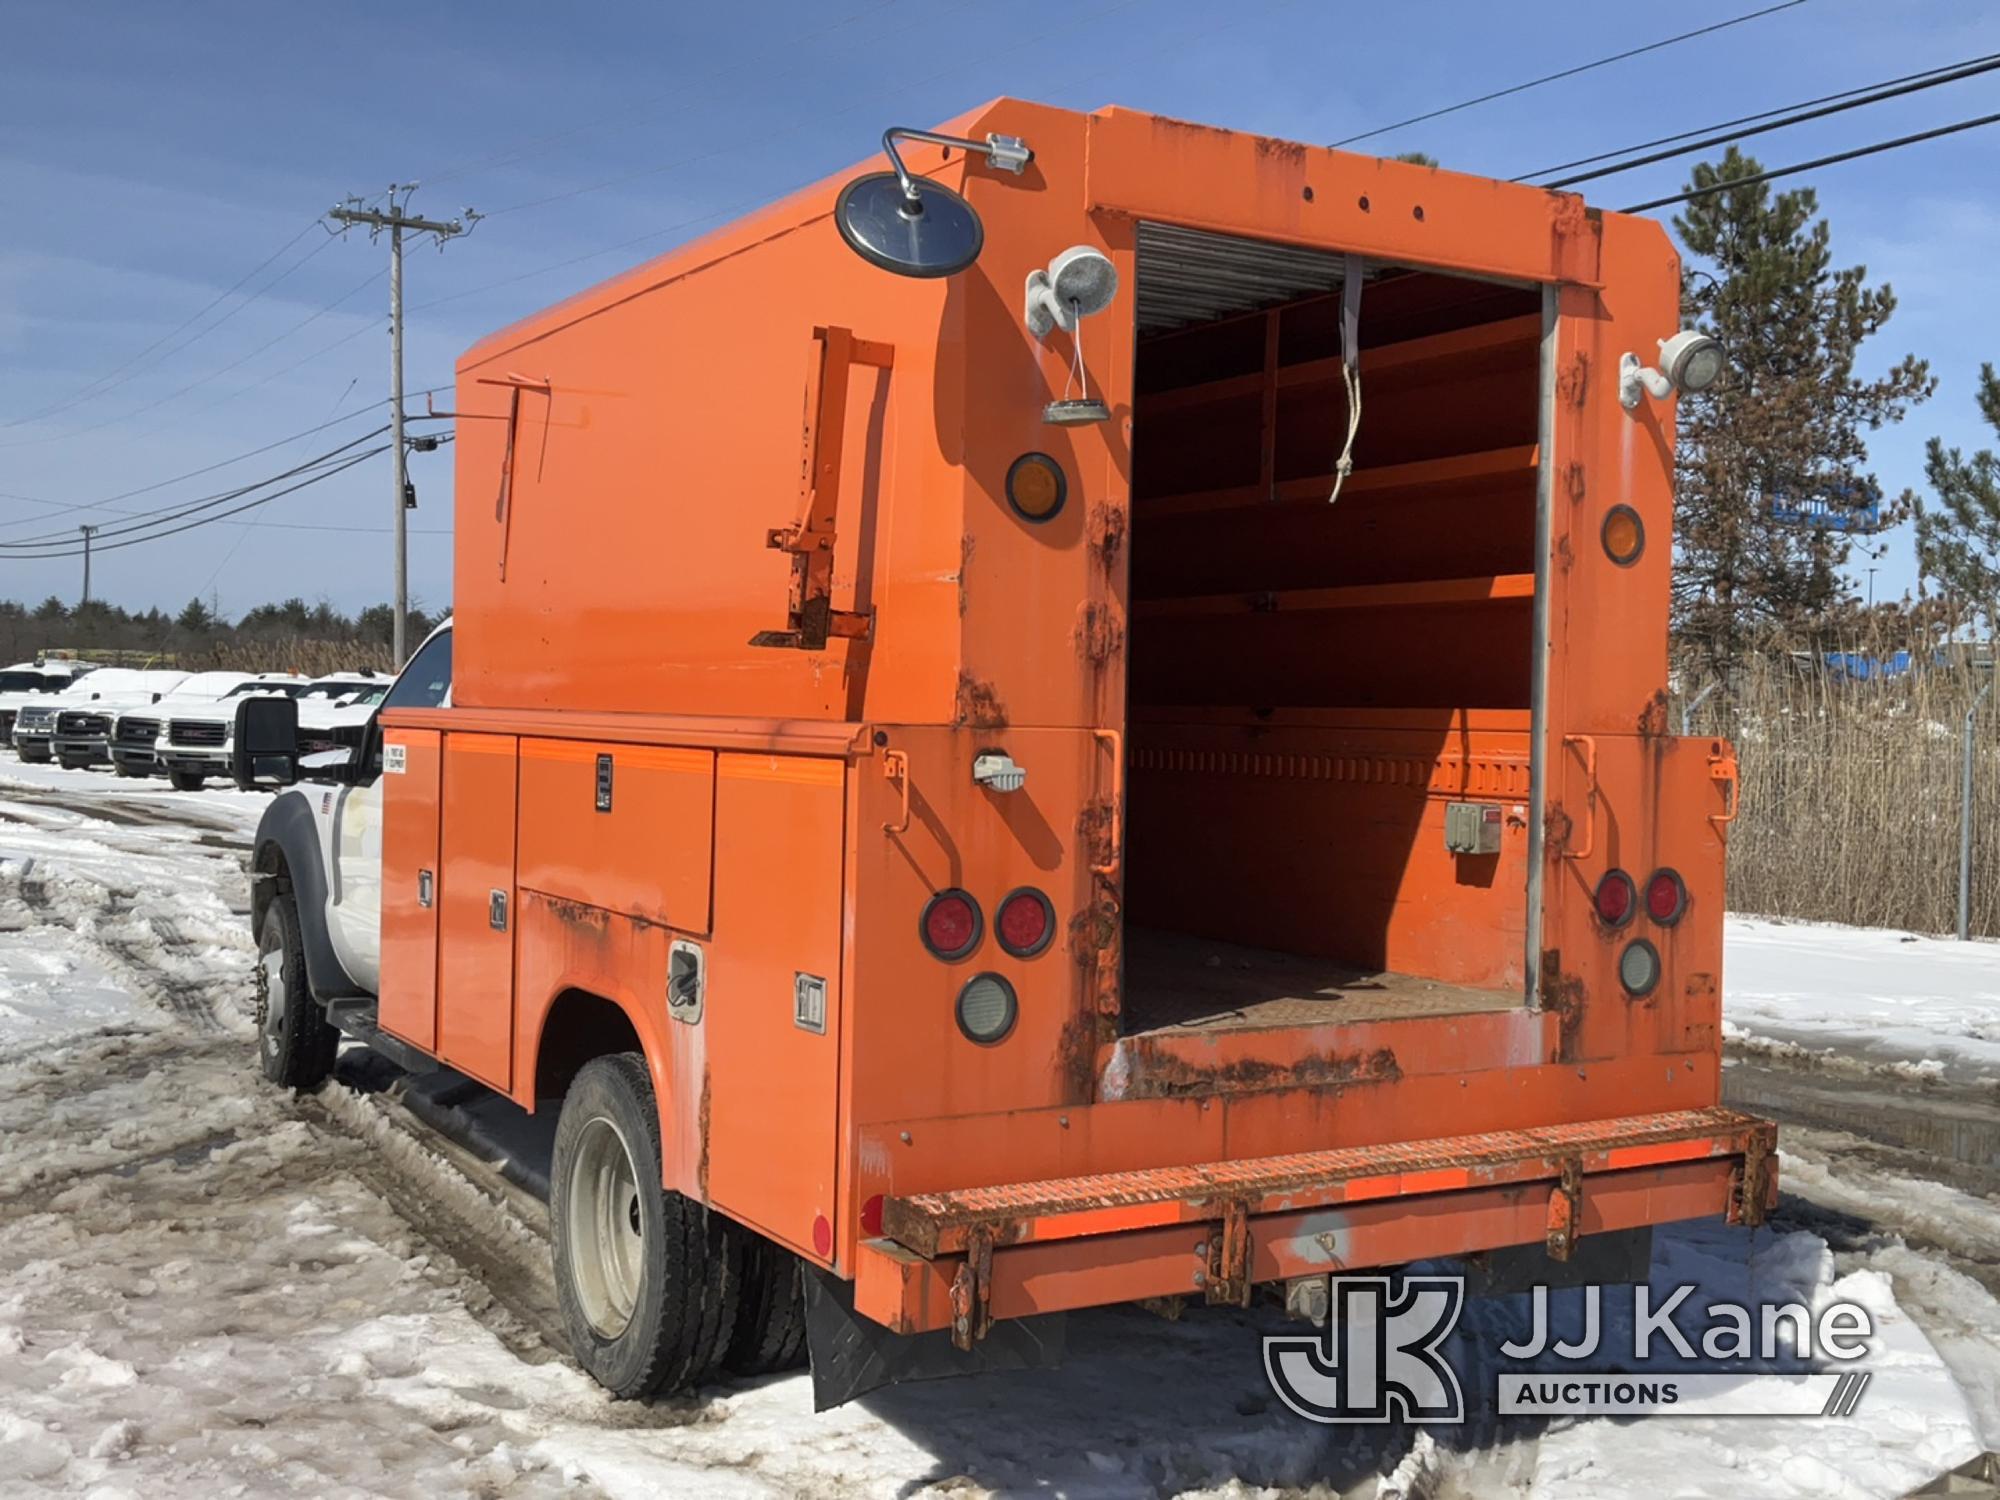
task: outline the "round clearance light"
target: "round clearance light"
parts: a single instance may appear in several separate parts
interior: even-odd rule
[[[949,962],[965,958],[978,946],[982,932],[982,919],[979,907],[972,897],[963,890],[947,889],[934,895],[924,909],[920,926],[921,936],[925,946],[936,958]]]
[[[1611,927],[1621,927],[1631,920],[1637,903],[1637,893],[1631,878],[1623,871],[1614,869],[1606,873],[1600,881],[1594,895],[1594,906],[1599,919]]]
[[[1063,470],[1053,458],[1041,452],[1029,452],[1018,457],[1009,468],[1005,483],[1006,496],[1012,509],[1026,521],[1037,524],[1047,522],[1060,513],[1066,500],[1067,484]]]
[[[956,1004],[956,1017],[959,1028],[969,1040],[984,1045],[994,1044],[1004,1039],[1012,1030],[1018,1015],[1018,1003],[1012,986],[1001,976],[993,973],[981,973],[966,983],[960,992]]]
[[[1629,996],[1640,999],[1650,995],[1658,983],[1661,973],[1661,963],[1659,955],[1652,943],[1640,938],[1626,946],[1619,958],[1619,976],[1621,984]]]
[[[1612,561],[1620,566],[1629,566],[1636,562],[1644,551],[1645,537],[1643,524],[1637,512],[1631,506],[1620,504],[1611,508],[1603,522],[1601,537],[1603,548]]]
[[[1672,926],[1680,920],[1687,902],[1686,887],[1677,872],[1664,868],[1651,875],[1646,888],[1646,904],[1649,916],[1656,923],[1663,926]]]
[[[996,934],[1003,949],[1016,958],[1030,958],[1044,951],[1052,939],[1055,926],[1052,905],[1043,893],[1031,887],[1022,887],[1009,894],[1002,902],[996,914]]]

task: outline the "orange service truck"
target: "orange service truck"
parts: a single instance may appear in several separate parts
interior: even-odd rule
[[[1674,395],[1717,379],[1722,351],[1678,324],[1678,259],[1661,227],[1554,192],[1112,109],[1084,114],[1003,98],[934,131],[891,130],[879,168],[820,184],[491,336],[458,363],[455,621],[412,660],[351,764],[275,800],[254,856],[266,1072],[283,1083],[316,1083],[344,1030],[413,1065],[442,1064],[558,1120],[549,1185],[555,1274],[578,1361],[628,1397],[813,1357],[825,1401],[889,1377],[1043,1358],[1063,1311],[1137,1300],[1242,1304],[1269,1287],[1305,1310],[1327,1274],[1449,1255],[1551,1275],[1642,1276],[1651,1225],[1719,1213],[1754,1226],[1776,1199],[1773,1127],[1719,1106],[1724,851],[1737,774],[1726,742],[1670,733],[1666,692]],[[245,708],[235,749],[244,779],[293,781],[282,700]]]

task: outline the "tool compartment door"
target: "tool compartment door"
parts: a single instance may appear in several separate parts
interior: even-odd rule
[[[437,1054],[447,1064],[503,1091],[511,1087],[513,1008],[517,740],[513,736],[451,732],[443,735],[441,852],[439,891],[440,945]]]
[[[840,760],[725,753],[717,761],[714,880],[715,924],[703,1020],[707,1068],[705,1193],[717,1205],[820,1264],[829,1264],[837,1229],[835,1208],[845,768]]]
[[[380,885],[380,960],[378,1024],[384,1031],[427,1051],[435,1050],[438,962],[438,875],[441,736],[435,730],[389,729],[383,735],[383,772],[379,780],[382,826]]]

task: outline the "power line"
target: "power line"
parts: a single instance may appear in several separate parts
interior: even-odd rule
[[[288,487],[251,500],[217,515],[201,517],[161,531],[94,546],[94,551],[103,552],[138,545],[220,522],[248,510],[267,504],[333,477],[387,450],[389,445],[383,444],[355,455],[337,465],[306,476]],[[28,560],[42,560],[81,556],[81,546],[73,546],[67,550],[30,554]]]
[[[1875,84],[1868,84],[1807,100],[1664,136],[1618,149],[1605,151],[1517,175],[1511,181],[1524,182],[1574,168],[1625,157],[1630,154],[1686,140],[1698,135],[1764,120],[1792,111],[1850,98],[1872,90],[1938,76],[1965,64],[1946,64]]]
[[[111,370],[84,385],[70,395],[26,415],[0,423],[1,430],[45,419],[122,383],[139,363],[193,325],[234,294],[282,256],[318,225],[311,220],[274,252],[186,320]],[[248,306],[312,257],[310,252],[240,305]],[[227,319],[226,315],[195,335],[197,340]],[[190,340],[170,352],[177,352],[196,341]]]
[[[1725,122],[1723,126],[1709,127],[1719,133],[1616,162],[1610,165],[1540,184],[1552,191],[1622,173],[1651,164],[1884,101],[2000,69],[2000,54],[1992,54],[1951,68],[1917,82],[1903,81],[1862,92],[1858,96],[1816,107],[1792,106],[1796,112],[1739,130],[1726,128],[1742,122]]]
[[[1422,123],[1493,101],[1717,32],[1803,4],[1808,0],[1784,0],[1778,3],[1713,24],[1603,57],[1348,137],[1331,144],[1336,149],[1418,123]]]
[[[245,354],[167,394],[131,410],[90,425],[0,445],[6,447],[20,447],[75,438],[119,424],[166,404],[235,369],[299,332],[333,311],[387,275],[387,271],[377,271],[331,302],[320,307],[303,320]]]
[[[323,453],[265,478],[210,495],[177,502],[148,511],[130,513],[125,521],[101,526],[104,535],[114,537],[134,532],[223,504],[260,489],[328,463],[362,443],[368,442],[388,431],[386,424]],[[66,530],[0,542],[0,552],[17,552],[55,544],[67,538]]]
[[[1774,179],[1849,161],[1983,126],[2000,122],[2000,112],[1943,126],[1882,142],[1747,176],[1731,179],[1620,209],[1624,213],[1639,213],[1736,189],[1760,184]]]
[[[372,405],[365,407],[196,469],[91,502],[62,502],[10,492],[0,492],[0,497],[49,507],[60,512],[103,510],[121,514],[133,513],[118,511],[115,502],[153,492],[263,454],[333,427],[361,419],[375,411]],[[0,523],[0,528],[35,524],[47,517],[33,517]],[[428,395],[449,387],[441,385],[415,391],[413,395]]]

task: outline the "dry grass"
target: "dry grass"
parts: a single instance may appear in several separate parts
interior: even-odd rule
[[[1741,767],[1743,810],[1730,832],[1728,905],[1734,910],[1932,932],[1956,929],[1964,715],[1988,676],[1964,667],[1940,667],[1878,682],[1853,682],[1808,660],[1778,657],[1755,663],[1696,712],[1695,732],[1725,732],[1735,740]],[[2000,693],[1982,704],[1975,725],[1971,926],[1975,934],[2000,935]]]
[[[180,653],[180,665],[191,670],[284,671],[312,677],[362,669],[391,672],[391,650],[385,645],[291,639],[220,644],[201,650]]]

